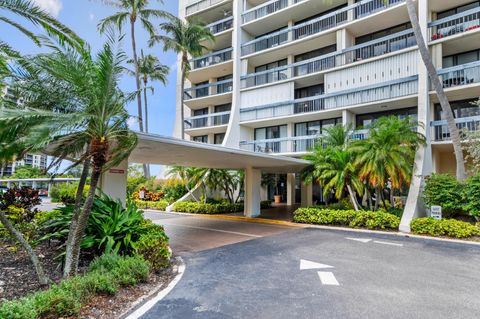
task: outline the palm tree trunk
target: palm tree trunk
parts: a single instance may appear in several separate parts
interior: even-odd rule
[[[454,150],[456,161],[456,173],[457,179],[462,180],[466,178],[464,157],[461,145],[461,139],[459,131],[456,125],[454,115],[448,100],[443,89],[443,85],[440,81],[435,67],[433,64],[429,50],[422,35],[418,18],[413,0],[406,0],[406,3],[410,20],[412,25],[419,50],[423,61],[426,67],[429,77],[438,97],[450,134]]]
[[[28,255],[34,267],[38,277],[38,279],[41,285],[47,285],[49,282],[49,278],[45,273],[43,267],[33,249],[29,243],[25,239],[21,233],[15,229],[9,221],[4,212],[0,209],[0,220],[3,225],[8,232],[19,242]]]
[[[381,199],[379,198],[381,197],[380,193],[380,189],[377,185],[375,188],[375,195],[376,197],[375,202],[374,211],[377,211],[379,208],[379,204]]]
[[[101,174],[101,167],[94,167],[93,170],[90,183],[90,188],[82,211],[79,216],[77,226],[73,236],[72,245],[72,266],[69,275],[74,275],[77,273],[78,269],[81,242],[84,235],[93,204],[94,199],[96,190]]]
[[[182,59],[182,69],[181,90],[180,105],[181,125],[181,139],[185,139],[185,129],[184,120],[185,116],[184,107],[184,92],[185,82],[187,74],[186,67],[185,63],[188,63],[188,57],[185,52],[184,54],[183,52]]]
[[[147,94],[147,80],[144,80],[144,87],[143,91],[144,95],[144,102],[145,118],[144,116],[145,124],[145,132],[147,133],[149,132],[148,123],[148,113]],[[145,176],[147,179],[150,178],[150,166],[147,164],[143,164],[145,165],[144,170]]]
[[[90,164],[90,160],[84,160],[82,172],[76,194],[75,203],[72,219],[69,230],[68,237],[66,244],[66,250],[64,270],[63,276],[66,277],[71,273],[73,259],[72,256],[72,246],[73,236],[76,230],[79,216],[81,209],[82,204],[84,187],[88,176]]]
[[[347,184],[347,188],[350,198],[351,201],[354,207],[355,211],[359,211],[359,207],[357,202],[355,194],[352,188],[349,184]]]

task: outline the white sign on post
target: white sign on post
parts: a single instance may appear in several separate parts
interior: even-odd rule
[[[431,217],[438,220],[442,219],[442,207],[440,206],[431,206],[430,213]]]

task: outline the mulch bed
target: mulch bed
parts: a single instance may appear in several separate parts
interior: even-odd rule
[[[140,298],[149,294],[153,291],[162,289],[166,287],[176,275],[175,268],[179,266],[175,258],[172,258],[172,265],[168,268],[159,273],[154,273],[150,274],[148,281],[133,287],[121,288],[115,296],[105,295],[96,296],[92,301],[82,309],[80,319],[106,319],[117,318],[126,311]],[[20,298],[36,291],[47,288],[39,286],[37,276],[26,253],[21,248],[17,248],[12,242],[6,240],[0,239],[0,302]],[[59,282],[62,277],[62,270],[58,260],[54,259],[59,254],[58,246],[54,246],[44,243],[35,248],[35,250],[40,258],[46,272],[52,281]],[[80,267],[80,272],[85,272],[86,266]]]

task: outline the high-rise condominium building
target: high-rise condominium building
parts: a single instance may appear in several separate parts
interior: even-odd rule
[[[357,129],[353,138],[364,138],[368,133],[368,126],[381,116],[415,117],[423,124],[418,130],[426,135],[428,144],[417,158],[416,168],[425,176],[434,172],[455,172],[455,161],[448,129],[418,50],[404,0],[198,0],[179,0],[179,17],[205,21],[216,38],[215,43],[204,43],[212,50],[203,56],[190,59],[191,69],[183,92],[185,99],[184,106],[177,105],[176,137],[180,137],[181,125],[185,127],[185,139],[254,151],[298,157],[304,155],[329,126],[348,123]],[[480,109],[471,103],[480,97],[480,1],[462,0],[416,0],[416,4],[421,30],[430,48],[432,58],[451,104],[459,127],[473,130],[480,128]],[[180,121],[180,107],[185,109],[185,122]],[[313,197],[322,195],[313,188]]]

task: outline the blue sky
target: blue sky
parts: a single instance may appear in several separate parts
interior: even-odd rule
[[[55,16],[63,23],[72,29],[81,37],[87,41],[95,52],[99,49],[104,41],[104,37],[97,31],[97,24],[101,19],[114,13],[116,9],[103,4],[101,0],[33,0],[41,7]],[[155,90],[153,96],[149,92],[149,126],[150,132],[169,136],[172,135],[175,115],[176,57],[174,53],[170,52],[165,53],[160,45],[152,48],[147,47],[148,35],[138,27],[137,32],[137,43],[138,53],[142,47],[146,54],[155,54],[163,64],[170,66],[171,70],[168,84],[165,88],[161,83],[151,83]],[[1,23],[2,39],[24,54],[30,54],[42,51],[23,35],[14,29]],[[178,0],[165,0],[163,4],[155,0],[150,0],[150,7],[165,10],[177,15],[178,9]],[[135,90],[135,82],[133,78],[126,75],[121,82],[122,90],[131,91]],[[129,34],[126,35],[124,43],[124,50],[130,57],[132,52]],[[137,116],[136,103],[132,103],[128,107],[130,114]],[[154,174],[159,171],[158,166],[153,169]],[[132,129],[137,129],[137,125],[133,125]],[[30,29],[41,31],[33,27]]]

